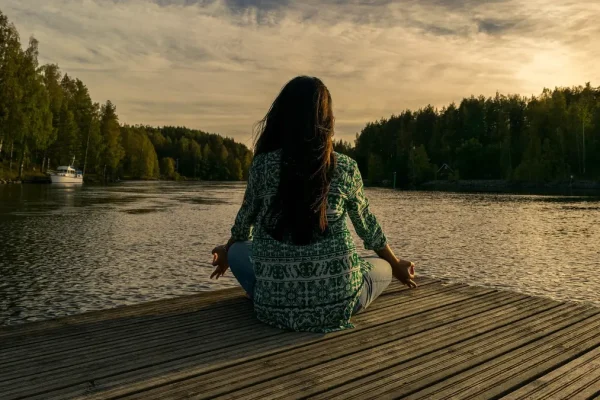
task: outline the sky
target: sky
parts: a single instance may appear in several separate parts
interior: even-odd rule
[[[406,108],[417,109],[430,104],[438,108],[471,95],[492,96],[496,93],[530,95],[538,94],[546,87],[581,85],[589,81],[594,86],[600,85],[600,0],[373,0],[367,1],[317,0],[0,0],[0,8],[17,27],[25,44],[31,34],[40,41],[40,62],[58,64],[63,72],[80,79],[89,87],[94,102],[115,102],[121,123],[186,126],[231,137],[250,145],[253,123],[262,118],[283,85],[296,75],[310,75],[320,77],[331,91],[336,119],[336,137],[350,141],[367,123],[399,113]]]

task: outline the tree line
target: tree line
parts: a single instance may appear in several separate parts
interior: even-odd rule
[[[32,37],[26,49],[22,48],[17,29],[0,10],[0,169],[7,169],[21,176],[27,168],[43,172],[61,165],[70,165],[73,159],[86,175],[93,174],[105,180],[120,178],[153,179],[161,177],[175,179],[182,178],[213,180],[245,180],[252,158],[252,152],[244,145],[218,135],[180,127],[166,127],[130,126],[120,124],[115,105],[110,100],[101,105],[92,101],[87,87],[82,81],[62,73],[56,64],[38,65],[38,41]]]
[[[374,184],[390,182],[395,173],[398,185],[409,186],[436,179],[466,179],[470,180],[489,179],[535,182],[569,181],[573,179],[600,180],[600,89],[587,85],[567,88],[544,89],[540,96],[497,95],[487,98],[483,96],[464,98],[458,105],[453,103],[438,110],[430,105],[416,111],[406,110],[389,118],[367,124],[357,136],[354,145],[341,141],[335,143],[335,149],[356,158],[364,177]]]
[[[573,179],[600,179],[600,89],[587,84],[583,86],[545,90],[539,96],[527,97],[497,94],[493,97],[474,96],[438,109],[430,105],[415,111],[405,110],[399,114],[367,124],[357,136],[354,144],[336,140],[335,149],[356,158],[365,179],[374,184],[386,184],[396,177],[398,186],[410,186],[434,179],[494,179],[535,182],[566,181]],[[69,165],[74,157],[86,175],[93,174],[105,180],[120,178],[153,179],[161,177],[174,179],[235,180],[246,179],[253,153],[245,146],[218,135],[180,127],[129,126],[120,124],[115,105],[109,101],[101,105],[92,101],[88,89],[82,81],[62,73],[56,64],[38,65],[38,41],[31,37],[27,48],[22,48],[17,30],[0,10],[0,170],[17,171],[20,177],[27,168],[44,172],[59,165]]]

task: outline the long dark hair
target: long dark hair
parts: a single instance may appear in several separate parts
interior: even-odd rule
[[[255,148],[255,156],[281,149],[280,179],[277,192],[266,215],[265,226],[270,234],[277,240],[288,240],[297,245],[309,244],[327,231],[328,224],[326,215],[327,205],[327,198],[335,163],[332,140],[334,124],[331,95],[322,81],[314,77],[300,76],[293,79],[285,85],[271,106],[265,117],[257,124]]]

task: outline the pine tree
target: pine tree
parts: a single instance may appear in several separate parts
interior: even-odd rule
[[[114,178],[117,173],[119,164],[125,155],[125,152],[121,143],[121,138],[120,129],[116,108],[110,100],[101,107],[100,126],[100,133],[105,144],[104,154],[102,156],[105,172],[103,172],[104,179],[110,178]]]
[[[14,25],[8,21],[8,19],[0,10],[0,160],[2,157],[2,151],[8,147],[12,147],[15,139],[15,131],[14,129],[16,106],[21,100],[23,94],[20,81],[18,74],[20,60],[22,56],[22,52],[19,35]],[[7,147],[5,143],[11,143]]]

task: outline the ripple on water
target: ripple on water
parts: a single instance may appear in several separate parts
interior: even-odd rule
[[[0,324],[16,324],[236,286],[235,280],[228,274],[217,281],[208,279],[211,272],[210,249],[226,240],[244,193],[244,185],[236,183],[181,183],[147,182],[122,184],[108,187],[90,186],[69,190],[58,189],[49,185],[24,185],[20,188],[0,186]],[[396,253],[417,262],[419,273],[452,282],[460,282],[558,299],[600,305],[600,248],[600,202],[599,198],[552,196],[487,195],[394,191],[382,189],[367,189],[371,205]]]

